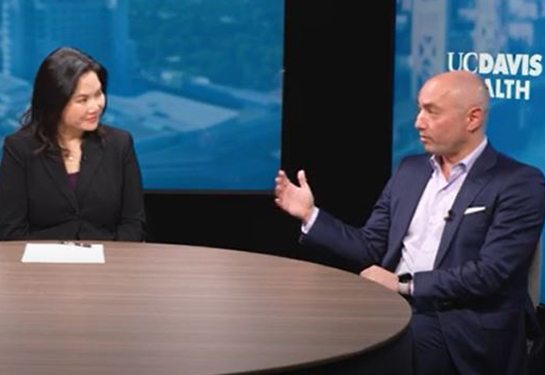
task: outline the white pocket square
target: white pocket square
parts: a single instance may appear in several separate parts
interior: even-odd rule
[[[484,206],[477,206],[473,207],[469,207],[464,211],[464,215],[472,214],[475,213],[480,212],[485,210],[487,208]]]

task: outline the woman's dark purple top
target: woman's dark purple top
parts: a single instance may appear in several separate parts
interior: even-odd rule
[[[80,172],[76,172],[74,173],[68,174],[68,182],[71,189],[74,190],[76,189],[77,181],[79,173]]]

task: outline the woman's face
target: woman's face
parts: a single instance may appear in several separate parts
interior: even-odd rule
[[[74,93],[63,110],[59,127],[59,132],[69,133],[89,131],[95,130],[99,123],[105,104],[105,95],[102,90],[102,86],[96,72],[90,71],[82,75],[79,79]]]

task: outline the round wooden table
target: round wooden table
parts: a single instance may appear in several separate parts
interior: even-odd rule
[[[25,242],[0,242],[0,374],[107,374],[126,375],[153,374],[232,374],[264,371],[270,373],[292,370],[339,360],[375,350],[401,335],[410,320],[410,307],[399,295],[356,275],[312,263],[254,253],[202,247],[145,243],[104,242],[106,264],[61,264],[21,263]]]

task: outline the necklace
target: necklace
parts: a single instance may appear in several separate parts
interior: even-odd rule
[[[68,155],[63,156],[65,160],[71,161],[75,161],[76,159],[77,158],[70,153],[66,154]]]

